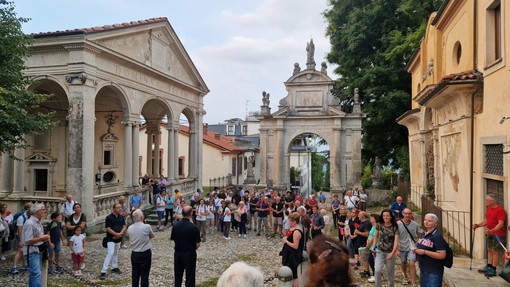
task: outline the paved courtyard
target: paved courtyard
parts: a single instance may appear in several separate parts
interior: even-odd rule
[[[224,270],[232,263],[238,261],[244,261],[251,265],[259,268],[264,274],[265,279],[274,276],[275,271],[281,267],[281,258],[278,254],[282,247],[281,238],[267,238],[263,236],[255,236],[253,232],[249,232],[247,238],[238,238],[236,233],[231,233],[232,240],[226,241],[220,233],[216,233],[207,237],[207,242],[203,243],[198,251],[197,276],[197,285],[202,286],[215,286],[214,282],[219,278]],[[49,275],[48,286],[131,286],[131,276],[130,249],[120,249],[120,267],[123,274],[108,274],[107,279],[101,282],[98,277],[106,251],[101,245],[102,234],[95,234],[88,237],[84,274],[83,279],[76,279],[68,273],[60,275]],[[153,258],[150,279],[150,286],[173,286],[174,282],[173,263],[173,252],[174,242],[169,240],[171,228],[158,232],[152,242]],[[16,276],[8,273],[12,263],[12,254],[7,261],[0,261],[0,286],[26,286],[28,282],[28,272],[22,272]],[[70,259],[69,250],[64,251],[64,269],[70,270]],[[358,272],[353,270],[357,282],[364,286],[374,286],[357,276]],[[397,267],[396,286],[401,286],[401,272]],[[276,279],[268,283],[264,286],[277,286]]]

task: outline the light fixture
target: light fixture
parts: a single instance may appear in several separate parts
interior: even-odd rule
[[[503,124],[506,120],[510,119],[510,117],[508,116],[504,116],[500,119],[499,124]]]

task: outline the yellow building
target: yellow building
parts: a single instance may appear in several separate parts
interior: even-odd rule
[[[486,193],[496,194],[500,205],[508,209],[508,175],[510,164],[506,151],[510,150],[510,121],[506,121],[510,115],[510,102],[507,98],[510,94],[510,73],[505,57],[510,54],[510,38],[504,37],[505,31],[510,30],[510,4],[501,0],[470,1],[464,0],[444,1],[438,11],[430,16],[425,35],[418,49],[408,64],[407,71],[412,74],[412,108],[396,120],[407,127],[409,132],[409,151],[411,174],[411,193],[409,199],[426,211],[435,211],[441,218],[442,227],[465,249],[469,251],[472,235],[478,243],[484,241],[482,230],[473,233],[469,226],[484,219],[485,210],[483,198]],[[475,257],[482,258],[484,254],[485,244],[476,244],[473,251]]]

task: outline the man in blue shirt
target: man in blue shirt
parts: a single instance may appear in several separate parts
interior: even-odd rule
[[[390,207],[390,210],[391,212],[394,216],[397,221],[401,220],[403,217],[403,213],[402,213],[405,208],[407,208],[406,204],[404,203],[402,197],[397,195],[396,202],[392,203]]]
[[[129,202],[131,212],[132,211],[141,207],[143,201],[142,197],[139,193],[139,188],[137,187],[135,187],[133,191],[133,195],[131,196]]]

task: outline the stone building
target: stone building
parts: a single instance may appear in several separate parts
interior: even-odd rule
[[[32,77],[37,82],[28,88],[41,93],[51,94],[51,98],[41,105],[39,111],[54,112],[55,126],[43,135],[25,135],[30,148],[13,150],[13,154],[23,161],[12,161],[7,154],[2,155],[0,171],[0,200],[8,202],[12,210],[17,209],[26,200],[46,202],[50,212],[57,209],[67,193],[81,203],[90,223],[100,222],[109,212],[119,195],[129,193],[139,182],[139,155],[150,156],[153,164],[146,166],[150,174],[159,172],[160,153],[153,153],[160,148],[161,121],[167,122],[167,135],[165,161],[169,167],[166,173],[169,187],[189,192],[201,186],[202,154],[202,121],[204,113],[203,98],[208,92],[207,87],[172,27],[166,18],[154,18],[146,20],[89,28],[34,34],[35,41],[26,63],[25,75]],[[182,114],[188,119],[190,131],[189,157],[190,175],[184,180],[178,176],[178,147],[179,118]],[[145,136],[148,148],[142,151],[139,146],[140,137]],[[146,126],[146,135],[140,135],[138,131],[141,125]]]
[[[424,37],[418,49],[408,64],[407,71],[412,74],[412,108],[398,119],[399,123],[406,126],[409,132],[409,153],[411,173],[411,201],[424,208],[434,207],[441,220],[442,226],[456,242],[469,251],[473,231],[470,226],[481,221],[485,215],[484,195],[491,192],[498,197],[498,203],[508,210],[509,202],[508,194],[510,162],[506,153],[509,149],[510,121],[506,121],[510,115],[510,80],[510,74],[505,58],[510,55],[510,38],[504,37],[510,29],[510,6],[506,1],[489,0],[485,1],[444,1],[440,9],[430,16]],[[485,246],[483,232],[475,232],[474,256],[483,258]]]
[[[261,111],[257,118],[260,122],[260,172],[261,184],[283,189],[290,189],[290,160],[292,152],[292,147],[296,140],[308,135],[317,135],[326,141],[330,149],[330,184],[332,192],[340,192],[355,184],[360,184],[361,172],[361,121],[365,116],[361,111],[357,89],[352,113],[346,113],[340,110],[339,100],[332,93],[334,82],[327,74],[326,63],[322,62],[320,71],[315,69],[316,65],[314,59],[314,45],[312,39],[308,44],[306,49],[307,53],[306,69],[302,70],[298,63],[294,64],[294,70],[292,76],[284,83],[288,94],[279,101],[277,112],[271,113],[269,93],[263,92]]]

